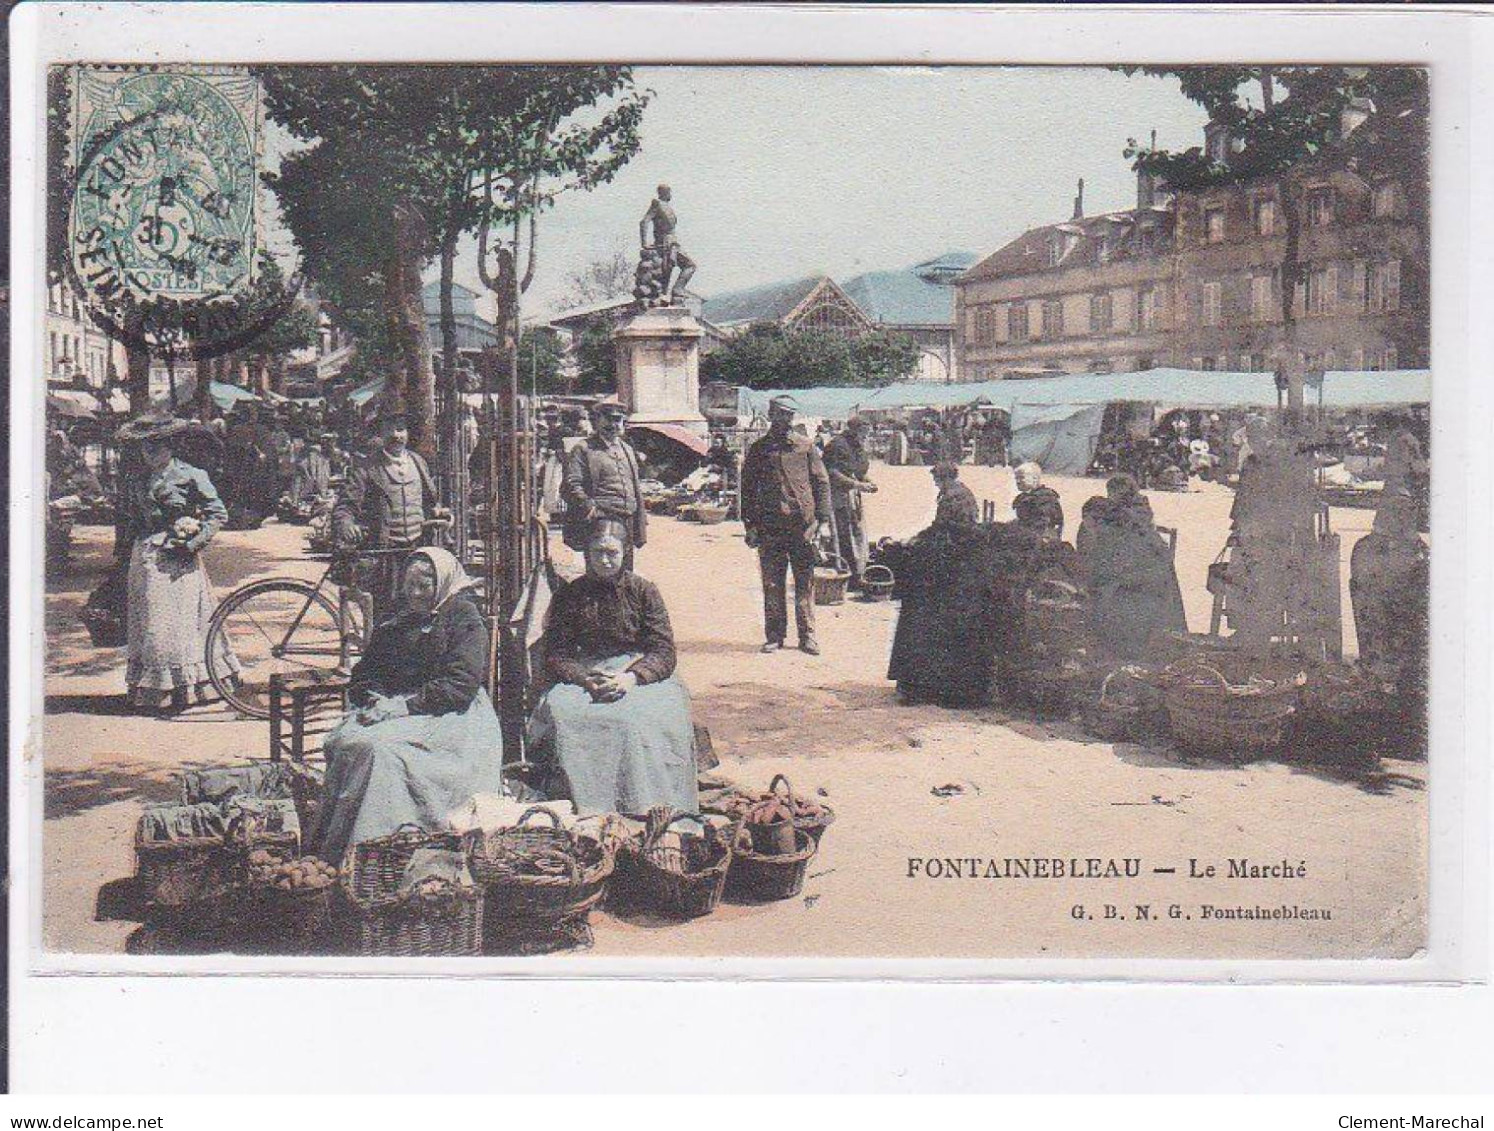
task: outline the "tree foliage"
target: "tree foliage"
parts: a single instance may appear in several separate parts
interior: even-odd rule
[[[754,325],[702,359],[701,379],[760,389],[798,388],[835,386],[880,387],[908,377],[916,369],[919,352],[915,342],[906,335],[877,330],[852,339],[822,330],[790,328],[772,322]]]
[[[532,386],[539,393],[566,393],[563,371],[565,347],[559,332],[548,326],[533,326],[522,329],[519,346],[519,366],[521,385],[526,389]]]
[[[582,268],[571,272],[567,277],[562,302],[566,307],[584,307],[614,299],[631,298],[635,277],[635,262],[623,251],[615,250],[610,255],[596,259]]]

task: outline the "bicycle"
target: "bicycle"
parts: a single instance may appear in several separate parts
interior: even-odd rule
[[[224,701],[249,718],[270,718],[270,676],[316,672],[350,674],[354,657],[365,649],[373,618],[372,593],[358,585],[358,564],[414,552],[419,546],[388,549],[357,549],[310,555],[310,560],[327,561],[327,567],[315,581],[283,576],[254,580],[233,591],[215,610],[207,634],[205,660],[210,681]],[[427,532],[449,526],[450,519],[438,518],[422,523]],[[230,655],[238,661],[236,671],[229,662]]]

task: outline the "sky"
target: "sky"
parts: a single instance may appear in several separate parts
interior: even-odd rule
[[[1155,128],[1160,146],[1181,149],[1202,143],[1203,112],[1181,96],[1175,81],[1118,75],[1100,68],[836,67],[671,67],[638,67],[636,84],[653,92],[641,125],[642,149],[612,182],[587,193],[565,194],[541,220],[537,275],[523,302],[526,321],[564,309],[569,275],[617,251],[636,256],[638,224],[660,182],[672,185],[681,245],[699,265],[690,289],[705,296],[817,273],[843,280],[864,271],[902,268],[956,249],[987,255],[1028,228],[1069,218],[1078,179],[1084,177],[1086,214],[1135,206],[1135,180],[1122,153],[1129,137],[1147,138]],[[459,253],[457,280],[479,291],[474,239]]]

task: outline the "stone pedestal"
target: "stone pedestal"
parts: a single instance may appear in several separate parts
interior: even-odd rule
[[[617,365],[618,397],[627,408],[633,423],[677,423],[705,435],[709,427],[699,408],[699,354],[703,330],[688,310],[682,307],[660,307],[641,312],[614,329],[613,336]]]

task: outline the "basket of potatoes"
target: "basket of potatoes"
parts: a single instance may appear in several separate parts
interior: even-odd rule
[[[339,870],[328,862],[314,856],[286,859],[262,848],[249,853],[248,862],[249,885],[256,907],[259,928],[270,937],[302,942],[324,935],[332,928],[334,915],[334,899],[340,877]]]

